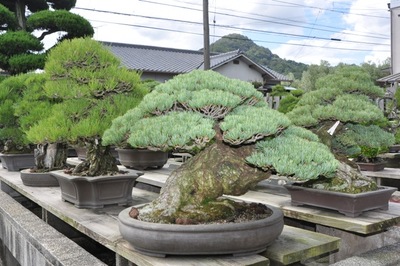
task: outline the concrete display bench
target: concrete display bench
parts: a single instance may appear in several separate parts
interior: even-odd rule
[[[61,265],[68,266],[83,265],[104,266],[105,264],[79,246],[71,240],[57,231],[20,204],[4,192],[0,191],[0,237],[2,242],[8,249],[12,255],[20,265],[24,266],[39,265]]]
[[[382,153],[384,154],[380,154],[377,156],[385,160],[386,164],[386,167],[393,168],[399,168],[400,166],[400,153]]]
[[[244,195],[239,197],[230,197],[237,199],[254,202],[267,203],[274,206],[279,206],[283,212],[285,217],[291,220],[298,226],[305,224],[313,230],[317,232],[332,236],[338,237],[342,240],[339,251],[331,255],[330,263],[336,262],[347,258],[356,255],[399,242],[400,240],[400,230],[397,226],[400,222],[400,204],[389,202],[389,209],[385,211],[383,210],[368,211],[355,218],[345,216],[337,212],[316,207],[298,206],[292,206],[290,197],[284,189],[263,181],[256,187],[256,191],[250,191]]]
[[[42,207],[43,217],[47,217],[47,212],[52,214],[116,253],[116,263],[120,266],[135,264],[136,265],[211,265],[287,265],[308,259],[327,255],[338,250],[340,243],[339,238],[289,226],[285,226],[282,235],[263,254],[240,257],[228,256],[168,256],[164,258],[150,257],[137,252],[123,239],[119,233],[117,218],[118,213],[126,207],[120,206],[110,206],[98,210],[78,209],[69,203],[61,201],[61,194],[59,188],[39,188],[24,186],[18,172],[9,172],[0,169],[0,185],[10,192],[14,191],[33,201]],[[134,187],[133,192],[134,205],[145,203],[155,198],[159,194]],[[164,181],[171,170],[178,166],[173,163],[169,163],[162,169],[146,172],[148,176],[157,176]]]

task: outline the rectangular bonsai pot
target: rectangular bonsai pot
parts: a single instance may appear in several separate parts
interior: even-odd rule
[[[8,154],[0,153],[0,157],[2,164],[3,168],[8,170],[9,171],[19,171],[23,169],[31,168],[35,166],[35,160],[34,155],[33,153],[23,154]]]
[[[291,196],[291,202],[293,206],[307,205],[325,208],[335,210],[349,217],[357,217],[363,212],[376,209],[388,210],[388,203],[391,196],[398,188],[384,186],[380,186],[377,190],[355,194],[331,191],[319,189],[308,188],[297,185],[288,184],[285,185]]]
[[[78,208],[90,208],[88,209],[102,208],[106,205],[128,205],[133,202],[132,195],[132,190],[135,184],[137,177],[142,174],[136,171],[130,170],[125,174],[89,177],[87,176],[76,176],[64,173],[62,169],[57,171],[52,171],[51,174],[58,180],[60,187],[62,200],[72,203]]]

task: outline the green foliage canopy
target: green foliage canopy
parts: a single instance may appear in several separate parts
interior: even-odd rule
[[[306,71],[308,66],[305,64],[296,62],[292,60],[286,60],[281,58],[277,55],[272,53],[268,48],[263,47],[256,44],[251,40],[247,37],[239,34],[230,34],[225,36],[213,43],[210,47],[211,52],[222,53],[231,51],[236,50],[240,50],[244,52],[247,56],[255,62],[261,65],[266,66],[280,73],[285,74],[293,73],[295,78],[300,79],[303,72]]]
[[[321,78],[316,81],[316,90],[304,94],[299,101],[293,110],[287,114],[295,125],[306,127],[311,129],[320,134],[327,144],[332,144],[334,151],[351,156],[360,151],[359,138],[366,138],[367,142],[365,145],[372,147],[377,140],[384,146],[389,146],[393,138],[384,128],[378,127],[386,124],[387,122],[383,112],[374,102],[375,99],[384,95],[384,92],[382,88],[375,86],[369,75],[364,69],[354,66],[343,65],[336,68],[334,72]],[[328,139],[333,140],[328,142],[326,130],[337,121],[346,124],[346,126],[338,127],[333,136]],[[357,138],[351,138],[347,135],[350,131],[345,134],[342,132],[352,128],[350,124],[361,125],[355,130],[351,130],[352,134],[358,134]],[[364,125],[377,125],[373,127],[367,127]],[[377,138],[386,139],[385,142]],[[351,146],[348,141],[354,142]],[[335,138],[343,138],[340,140]]]
[[[79,38],[71,40],[65,40],[51,51],[45,66],[46,81],[43,86],[43,96],[52,101],[51,115],[40,120],[27,131],[27,136],[36,143],[53,142],[65,142],[76,143],[82,141],[101,141],[101,136],[106,128],[110,127],[112,119],[124,113],[138,104],[147,91],[142,87],[139,74],[120,67],[120,61],[108,50],[96,41],[86,38]]]
[[[328,177],[333,177],[339,164],[326,146],[319,141],[316,135],[305,129],[291,126],[290,120],[283,114],[268,107],[263,99],[262,94],[256,90],[250,83],[230,79],[213,71],[205,71],[197,70],[189,73],[177,76],[163,84],[158,85],[152,92],[145,96],[141,103],[135,108],[130,110],[125,114],[113,120],[111,127],[103,133],[103,144],[137,148],[146,148],[154,150],[184,150],[197,155],[205,146],[219,143],[234,148],[257,143],[253,155],[243,158],[248,164],[265,170],[274,169],[296,180],[316,179],[321,175]],[[303,144],[298,148],[290,147],[297,145],[296,140]],[[285,154],[289,154],[288,160],[282,160]]]
[[[15,112],[15,107],[22,101],[23,95],[26,90],[32,83],[31,78],[33,74],[24,74],[22,75],[12,76],[5,79],[0,83],[0,143],[4,145],[7,141],[11,141],[12,145],[17,147],[17,149],[24,150],[26,146],[30,143],[25,134],[23,130],[23,122],[19,116],[19,114]],[[10,151],[8,152],[18,152],[16,151]]]
[[[4,31],[0,36],[0,68],[13,74],[22,73],[37,69],[43,69],[46,55],[42,41],[47,35],[59,32],[64,34],[57,41],[79,37],[90,36],[94,35],[94,30],[88,21],[79,15],[68,12],[75,4],[76,0],[49,1],[41,0],[32,0],[18,1],[0,0],[0,30]],[[29,17],[25,16],[27,8],[30,12]],[[33,33],[42,34],[37,38]],[[51,6],[52,10],[49,10]]]

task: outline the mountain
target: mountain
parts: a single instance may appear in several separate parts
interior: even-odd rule
[[[290,60],[286,60],[281,58],[277,55],[272,53],[269,49],[255,44],[252,40],[245,36],[238,34],[230,34],[223,37],[210,45],[210,51],[213,53],[222,53],[230,51],[239,49],[244,52],[247,56],[255,62],[259,64],[267,67],[278,72],[286,75],[290,73],[293,73],[296,79],[301,79],[303,71],[307,70],[308,65]]]

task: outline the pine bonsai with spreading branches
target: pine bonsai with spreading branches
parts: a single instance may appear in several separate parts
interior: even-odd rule
[[[317,136],[310,131],[296,126],[283,114],[268,107],[260,93],[250,83],[227,78],[215,72],[197,70],[186,74],[179,75],[155,88],[152,92],[145,96],[140,104],[123,115],[113,120],[112,126],[103,134],[103,143],[147,149],[167,151],[187,151],[195,155],[171,173],[158,198],[149,205],[140,210],[138,218],[146,221],[172,223],[179,221],[208,222],[225,219],[234,212],[233,203],[219,198],[223,195],[241,195],[258,182],[268,178],[273,174],[283,175],[294,181],[303,182],[320,179],[344,178],[348,176],[362,175],[356,170],[338,161],[326,145],[320,142]]]
[[[111,121],[137,105],[148,90],[142,86],[139,74],[122,67],[120,62],[111,52],[98,42],[87,38],[79,38],[71,40],[65,40],[51,51],[45,65],[45,71],[46,79],[41,90],[37,92],[36,97],[42,94],[44,100],[37,102],[52,102],[48,109],[48,115],[27,128],[27,137],[35,143],[45,147],[49,144],[60,143],[67,143],[71,145],[86,145],[88,151],[86,160],[75,167],[72,173],[76,175],[95,176],[118,172],[116,160],[110,152],[110,146],[103,146],[101,137],[104,131],[111,126]],[[43,149],[42,156],[53,155]]]

